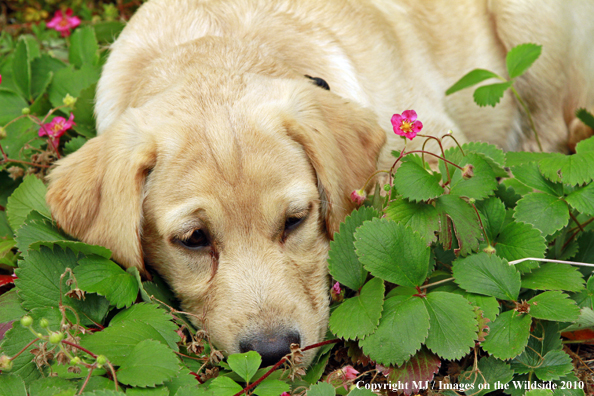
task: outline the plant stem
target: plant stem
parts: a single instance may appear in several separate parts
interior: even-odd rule
[[[92,357],[96,359],[97,357],[97,355],[96,355],[90,351],[76,344],[69,341],[64,340],[60,341],[65,344],[76,348],[88,354]]]
[[[524,110],[527,115],[531,128],[534,133],[535,137],[535,139],[540,150],[542,152],[544,151],[540,142],[539,137],[537,132],[530,112],[527,106],[513,86],[511,86],[511,89],[519,103],[520,103]]]
[[[11,358],[10,359],[10,360],[14,360],[15,359],[19,356],[31,346],[31,345],[40,340],[40,338],[36,338],[27,344],[24,348]]]
[[[288,360],[287,355],[274,365],[274,366],[255,382],[247,386],[241,391],[232,396],[239,396],[245,393],[258,385],[265,379],[269,376],[276,370],[284,363]],[[310,345],[300,350],[303,352],[312,349],[323,346],[329,344],[336,343],[340,341],[340,339],[333,339]]]
[[[446,283],[451,281],[455,279],[452,276],[451,278],[443,279],[443,280],[432,283],[426,285],[420,286],[420,289],[424,289],[445,283]]]
[[[491,246],[490,239],[489,239],[485,229],[484,228],[479,212],[474,203],[471,204],[475,211],[478,218],[481,229],[486,240],[489,246]]]
[[[80,391],[79,391],[78,395],[81,395],[84,390],[84,389],[88,383],[89,379],[90,380],[92,373],[94,369],[94,367],[90,367],[92,368],[89,368],[89,371],[84,383],[83,384],[81,387]]]

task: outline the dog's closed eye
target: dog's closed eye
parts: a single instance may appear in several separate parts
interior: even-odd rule
[[[196,250],[202,249],[211,245],[210,239],[206,233],[201,229],[196,229],[188,236],[177,240],[177,242],[187,249]]]
[[[308,75],[305,75],[305,77],[309,78],[314,84],[326,90],[330,90],[329,84],[323,79],[318,77],[312,77]]]

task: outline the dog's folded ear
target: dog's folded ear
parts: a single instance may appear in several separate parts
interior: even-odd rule
[[[143,274],[144,268],[140,235],[142,216],[143,190],[145,177],[156,161],[156,151],[154,143],[149,140],[149,136],[133,132],[135,127],[130,122],[122,121],[116,123],[103,134],[90,140],[76,152],[58,161],[55,167],[48,176],[49,184],[46,199],[50,207],[53,217],[66,232],[87,243],[102,245],[111,249],[115,260],[126,267],[137,267]]]
[[[374,113],[358,105],[330,93],[317,93],[315,101],[306,101],[307,106],[302,106],[295,121],[290,121],[286,126],[288,135],[303,147],[317,175],[323,214],[325,218],[328,236],[333,239],[334,233],[338,231],[340,222],[357,206],[349,199],[352,190],[361,189],[376,169],[379,153],[386,140],[385,132],[377,123]]]

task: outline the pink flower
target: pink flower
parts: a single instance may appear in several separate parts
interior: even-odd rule
[[[348,365],[329,374],[326,380],[326,382],[330,383],[335,386],[344,386],[345,390],[348,390],[348,385],[349,381],[356,379],[359,372],[352,367],[353,366]]]
[[[50,123],[42,124],[39,131],[38,136],[48,136],[54,148],[58,147],[60,137],[64,134],[66,130],[70,129],[73,125],[77,125],[73,121],[75,115],[71,114],[68,120],[60,116],[54,117]]]
[[[339,295],[341,292],[341,290],[339,282],[337,282],[333,285],[332,289],[332,293]]]
[[[339,282],[336,282],[333,286],[331,290],[331,297],[333,302],[341,302],[344,298],[344,292],[341,288]]]
[[[279,396],[291,396],[289,392],[284,392]]]
[[[403,136],[407,138],[412,140],[423,127],[423,124],[417,120],[417,113],[413,110],[406,110],[401,114],[393,114],[391,121],[394,131],[398,135]]]
[[[68,8],[65,14],[60,10],[56,11],[54,16],[47,24],[47,28],[52,28],[61,33],[62,37],[66,37],[70,35],[70,30],[80,25],[81,21],[78,17],[72,15],[73,12],[72,9]]]
[[[362,189],[358,190],[354,190],[351,194],[350,197],[352,201],[358,205],[362,205],[365,200],[366,196],[366,192]]]

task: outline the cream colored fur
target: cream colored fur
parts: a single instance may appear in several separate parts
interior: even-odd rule
[[[402,140],[391,132],[391,114],[414,108],[425,125],[424,132],[438,135],[452,129],[460,141],[477,140],[492,142],[507,150],[536,148],[524,115],[508,93],[495,109],[475,106],[470,89],[445,98],[444,91],[472,68],[487,68],[505,76],[505,52],[523,42],[543,43],[543,55],[517,83],[519,93],[529,105],[546,150],[566,150],[569,131],[585,132],[573,115],[577,106],[594,107],[594,49],[594,3],[587,0],[322,0],[151,0],[138,11],[114,44],[98,86],[96,110],[99,136],[59,163],[49,176],[48,200],[54,217],[65,230],[87,242],[107,245],[119,263],[144,270],[146,263],[158,271],[172,286],[185,309],[203,317],[194,323],[207,328],[215,344],[228,353],[238,352],[238,338],[263,329],[294,329],[300,333],[302,347],[322,340],[328,318],[327,248],[338,223],[354,208],[347,195],[363,185],[376,166],[377,155],[381,169],[391,166],[390,151],[401,148]],[[207,229],[213,241],[209,249],[193,252],[176,243],[197,229]],[[282,229],[286,218],[296,213],[307,213],[307,221],[285,236]],[[329,83],[331,92],[316,86],[303,75],[321,77]],[[408,148],[420,147],[417,139]]]

